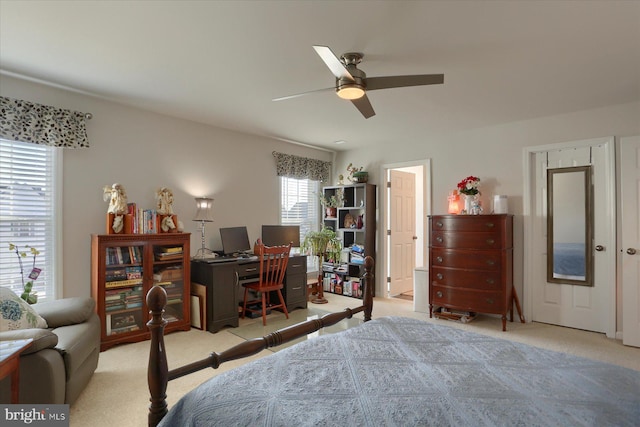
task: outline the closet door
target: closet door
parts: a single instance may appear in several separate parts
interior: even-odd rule
[[[536,154],[536,200],[535,212],[540,221],[534,222],[534,235],[545,237],[538,240],[535,263],[536,276],[531,283],[532,311],[531,320],[540,322],[604,333],[611,337],[615,335],[615,206],[613,171],[613,138],[564,144],[560,149],[549,149]],[[593,286],[546,282],[547,257],[552,256],[546,252],[546,219],[547,213],[546,196],[547,190],[546,169],[589,165],[592,169],[593,199],[593,248],[599,248],[586,255],[593,257]]]
[[[622,220],[621,237],[621,249],[620,251],[622,276],[622,322],[623,344],[633,346],[640,347],[640,225],[638,221],[640,217],[640,136],[621,138],[620,144],[621,190],[621,216]]]

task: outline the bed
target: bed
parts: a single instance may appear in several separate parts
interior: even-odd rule
[[[469,426],[488,425],[565,426],[636,426],[640,415],[640,372],[616,366],[419,320],[393,316],[367,321],[356,327],[307,340],[214,377],[185,395],[167,412],[165,397],[167,378],[173,379],[203,367],[217,367],[221,362],[236,358],[248,348],[254,353],[300,334],[303,329],[316,329],[341,317],[349,317],[360,307],[303,323],[245,343],[185,367],[167,371],[161,334],[152,339],[149,375],[151,398],[149,425],[169,426],[399,426],[452,425]],[[372,299],[365,279],[365,297],[362,309],[369,319]]]

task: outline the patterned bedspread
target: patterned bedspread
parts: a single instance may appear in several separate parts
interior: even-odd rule
[[[617,366],[408,318],[387,317],[371,321],[339,333],[317,337],[214,377],[182,398],[163,420],[162,426],[493,426],[637,426],[640,419],[640,372]]]

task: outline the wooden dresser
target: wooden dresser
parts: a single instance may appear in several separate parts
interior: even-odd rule
[[[432,318],[434,306],[463,311],[497,314],[502,316],[503,331],[506,331],[506,316],[509,311],[513,322],[513,304],[515,300],[522,323],[524,321],[513,285],[513,215],[435,215],[429,217],[429,311]]]

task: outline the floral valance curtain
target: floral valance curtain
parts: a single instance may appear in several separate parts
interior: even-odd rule
[[[86,117],[84,113],[47,106],[5,97],[0,97],[0,138],[15,141],[26,142],[59,147],[74,148],[89,147],[86,129]]]
[[[276,159],[277,171],[277,175],[298,179],[306,179],[328,183],[331,169],[331,162],[324,161],[292,155],[276,152],[274,150],[273,155]]]

